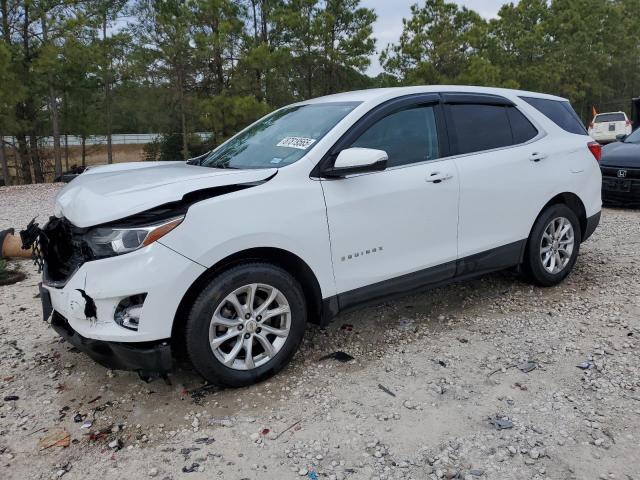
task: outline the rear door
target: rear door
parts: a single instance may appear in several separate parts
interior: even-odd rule
[[[525,240],[528,236],[529,230],[548,194],[545,186],[547,178],[554,173],[543,141],[538,141],[539,131],[512,102],[501,97],[489,95],[444,94],[448,130],[455,160],[460,176],[460,204],[458,240],[460,263],[457,274],[507,267],[518,263]]]
[[[444,130],[438,95],[420,95],[388,102],[362,120],[333,148],[327,159],[335,158],[343,148],[356,147],[380,149],[387,152],[389,158],[387,170],[333,179],[321,179],[326,202],[335,277],[341,309],[372,298],[409,290],[423,284],[451,278],[454,274],[457,250],[458,198],[458,178],[455,163],[447,157],[447,145],[442,142]]]

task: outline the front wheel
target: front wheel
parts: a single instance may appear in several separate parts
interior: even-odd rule
[[[305,330],[307,313],[302,289],[296,280],[282,268],[266,263],[247,263],[230,269],[215,277],[203,291],[192,306],[185,331],[186,349],[194,368],[209,382],[223,386],[238,387],[245,386],[264,380],[282,369],[291,359],[299,347]]]
[[[581,238],[581,233],[579,220],[573,211],[565,205],[557,204],[549,207],[542,213],[535,223],[528,241],[524,261],[524,269],[530,279],[535,283],[541,286],[553,286],[562,282],[571,271],[577,259]]]

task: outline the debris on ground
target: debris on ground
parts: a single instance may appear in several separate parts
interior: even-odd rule
[[[378,388],[389,395],[393,397],[396,397],[396,394],[394,393],[386,387],[381,384],[378,384]]]
[[[527,361],[529,362],[525,362],[518,365],[517,368],[524,373],[528,373],[534,370],[538,367],[537,363],[532,361]]]
[[[343,351],[335,351],[320,358],[320,362],[329,359],[334,359],[340,362],[345,363],[349,362],[355,359],[354,358],[354,357],[350,355]]]
[[[65,448],[69,446],[71,442],[71,437],[70,433],[63,429],[55,429],[39,441],[39,449],[44,450],[48,449],[52,447],[61,447]]]
[[[513,428],[514,425],[512,421],[504,417],[496,416],[494,417],[489,419],[490,424],[491,424],[498,430],[509,429]]]

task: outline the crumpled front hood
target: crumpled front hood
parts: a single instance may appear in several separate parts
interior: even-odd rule
[[[614,167],[640,168],[640,144],[634,143],[616,142],[604,146],[602,149],[602,156],[600,165]]]
[[[88,227],[109,222],[133,215],[166,203],[181,200],[185,194],[204,189],[264,181],[274,175],[278,169],[250,169],[246,170],[218,169],[189,165],[184,162],[139,162],[117,164],[94,168],[80,175],[61,190],[56,199],[55,206],[55,215],[59,217],[64,216],[77,227]]]

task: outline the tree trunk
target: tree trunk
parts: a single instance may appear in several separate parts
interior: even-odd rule
[[[66,134],[64,135],[65,141],[65,170],[68,171],[69,169],[69,151],[68,138],[68,134]]]
[[[85,168],[86,166],[86,135],[87,134],[83,133],[81,139],[81,159],[82,167]]]
[[[38,145],[37,142],[37,137],[34,131],[29,136],[30,149],[34,173],[35,183],[44,183],[44,177],[41,158],[40,158]]]
[[[52,124],[54,149],[54,179],[62,175],[61,151],[60,144],[60,134],[59,119],[57,103],[57,99],[55,93],[53,76],[51,72],[47,72],[48,96]],[[48,28],[46,14],[44,11],[41,19],[43,40],[44,44],[48,44]]]
[[[112,137],[112,127],[111,96],[111,60],[106,47],[104,50],[106,55],[104,69],[105,104],[107,146],[107,156],[108,164],[113,164]],[[103,23],[103,49],[106,45],[107,33],[107,16],[105,11]]]
[[[8,16],[8,4],[7,0],[0,0],[0,12],[2,15],[2,19],[3,37],[7,43],[7,46],[11,45],[11,37],[9,29]]]
[[[19,156],[20,158],[20,168],[23,184],[29,184],[33,183],[31,171],[29,150],[28,149],[26,135],[23,133],[19,133],[17,136]]]
[[[3,135],[0,131],[0,162],[2,170],[2,177],[5,185],[7,186],[11,184],[9,175],[8,162]]]
[[[185,102],[184,89],[184,71],[180,69],[177,73],[177,80],[178,98],[180,113],[181,130],[182,140],[182,155],[184,160],[189,159],[188,138],[186,120]]]

